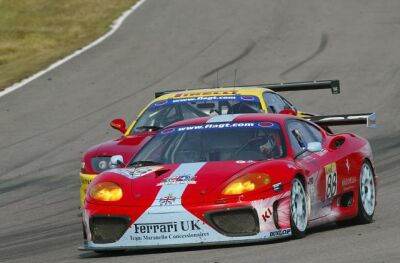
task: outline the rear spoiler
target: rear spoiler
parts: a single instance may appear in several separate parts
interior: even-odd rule
[[[268,89],[272,90],[276,92],[293,91],[307,90],[311,90],[330,89],[333,95],[334,94],[339,94],[340,92],[340,81],[338,80],[321,80],[321,81],[299,82],[286,83],[268,84],[254,85],[257,86],[261,86]]]
[[[272,90],[276,92],[295,91],[307,90],[311,90],[330,89],[333,94],[340,94],[340,80],[323,80],[317,81],[299,82],[284,83],[268,84],[259,84],[239,86],[231,87],[232,88],[239,87],[237,88],[254,87],[259,87],[266,88]],[[155,99],[163,95],[174,92],[189,91],[187,90],[174,90],[155,92]],[[203,88],[206,89],[217,89],[221,87],[212,87],[210,88]]]
[[[376,128],[376,113],[363,113],[359,114],[351,114],[337,115],[315,116],[306,117],[309,121],[313,122],[321,126],[332,126],[351,125],[366,124],[368,128],[369,127],[372,128]]]
[[[165,91],[155,92],[155,98],[157,98],[166,94],[168,94],[174,92],[189,91],[187,90],[167,90],[169,91]]]

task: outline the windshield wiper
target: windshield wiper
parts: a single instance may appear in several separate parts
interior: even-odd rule
[[[163,163],[152,161],[134,161],[130,163],[129,166],[138,167],[143,167],[145,166],[158,165]]]
[[[163,129],[163,127],[157,126],[148,125],[144,125],[144,126],[137,127],[134,129],[143,130],[148,130],[155,131]]]

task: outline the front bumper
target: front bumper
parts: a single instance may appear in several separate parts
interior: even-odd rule
[[[112,250],[191,246],[226,244],[253,242],[286,237],[291,235],[289,215],[289,192],[269,198],[248,202],[243,202],[234,204],[194,206],[183,207],[183,205],[151,207],[147,209],[132,207],[103,206],[86,203],[83,217],[85,234],[86,238],[83,249],[88,250]],[[96,218],[102,218],[102,224],[93,225]],[[127,219],[126,229],[121,230],[124,222],[123,218]],[[107,218],[111,219],[105,225]],[[107,233],[112,233],[109,237]]]
[[[90,183],[97,175],[98,174],[88,174],[80,173],[80,201],[81,207],[83,207],[86,193],[88,187]]]

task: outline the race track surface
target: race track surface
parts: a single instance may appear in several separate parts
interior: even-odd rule
[[[326,263],[351,262],[400,262],[400,184],[399,180],[400,156],[400,0],[343,0],[329,1],[315,0],[299,1],[277,0],[173,0],[165,1],[149,0],[128,18],[119,30],[106,41],[18,90],[0,99],[0,261],[15,262],[217,262],[322,262]],[[221,85],[233,85],[235,69],[238,84],[339,78],[342,84],[342,94],[334,96],[327,91],[284,94],[303,110],[321,113],[377,112],[378,128],[374,130],[361,127],[348,127],[342,130],[355,131],[371,140],[379,179],[378,206],[373,224],[347,227],[331,226],[312,230],[306,238],[242,246],[228,246],[215,248],[144,251],[118,255],[112,258],[76,250],[82,241],[81,226],[79,214],[79,171],[81,154],[90,146],[120,135],[108,126],[108,122],[117,116],[131,121],[142,107],[152,98],[155,91],[178,88],[196,88],[217,85],[217,70]]]

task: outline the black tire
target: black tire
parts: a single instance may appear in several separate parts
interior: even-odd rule
[[[94,250],[94,252],[100,255],[107,256],[114,256],[122,254],[126,251],[124,250]]]
[[[368,161],[364,161],[364,162],[361,168],[360,175],[360,182],[358,194],[358,214],[354,221],[355,223],[362,224],[367,224],[372,222],[375,210],[376,198],[376,187],[374,177],[375,179],[375,174],[373,169],[371,165]],[[372,177],[367,181],[369,182],[368,186],[363,185],[363,174],[365,168],[370,172],[369,176]],[[369,199],[373,198],[368,203],[373,207],[368,207],[364,204],[368,201],[363,202],[363,195],[367,195]],[[365,196],[364,199],[365,200]]]
[[[306,192],[302,183],[299,178],[295,177],[292,182],[291,196],[290,203],[290,219],[292,235],[295,239],[302,238],[306,235],[307,226],[308,222],[308,212],[307,197]]]

